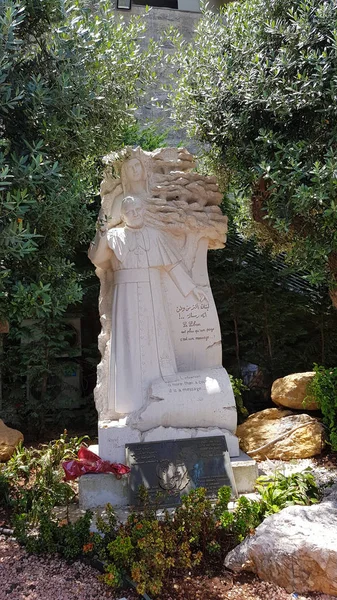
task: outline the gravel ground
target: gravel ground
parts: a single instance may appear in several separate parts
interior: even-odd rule
[[[69,564],[60,558],[29,555],[15,542],[0,536],[0,600],[120,600],[124,594],[115,595],[105,584],[99,582],[97,577],[98,571],[80,562]],[[137,600],[139,596],[129,593],[124,593],[125,600]]]

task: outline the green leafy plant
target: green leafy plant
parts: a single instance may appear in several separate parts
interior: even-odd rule
[[[308,390],[310,397],[314,398],[321,410],[323,415],[323,421],[327,428],[329,440],[333,451],[337,451],[337,368],[327,368],[318,365],[314,365],[315,376],[308,386]]]
[[[25,448],[21,443],[16,449],[9,461],[0,467],[0,474],[2,478],[10,487],[10,503],[14,515],[25,515],[25,521],[35,527],[42,515],[49,515],[53,507],[59,505],[68,505],[74,498],[76,493],[73,486],[69,483],[63,481],[64,473],[60,462],[76,457],[78,450],[85,440],[87,436],[68,438],[66,431],[58,439],[43,445],[39,448]]]
[[[29,514],[24,513],[17,515],[14,520],[15,530],[15,535],[18,542],[24,545],[29,552],[40,554],[43,553],[57,553],[67,559],[75,559],[83,555],[83,549],[91,541],[90,527],[93,514],[89,510],[74,523],[67,522],[63,523],[59,521],[49,513],[40,514],[36,526],[32,527],[32,523]]]
[[[229,375],[233,390],[238,414],[238,420],[240,424],[247,418],[249,413],[247,409],[244,405],[242,396],[242,392],[249,389],[243,382],[243,380],[238,378],[233,377],[233,375]]]
[[[61,375],[65,365],[61,357],[69,353],[69,340],[63,330],[64,319],[67,309],[73,311],[98,286],[86,256],[86,248],[94,234],[98,203],[98,191],[103,169],[101,158],[110,151],[120,149],[129,131],[136,127],[135,108],[155,78],[155,65],[160,57],[159,45],[149,39],[143,44],[147,17],[133,17],[126,23],[107,0],[98,0],[92,5],[81,0],[3,0],[0,12],[0,116],[1,128],[0,161],[0,319],[11,323],[2,364],[3,410],[7,421],[37,437],[53,422],[59,427],[69,424],[72,399]],[[144,131],[139,134],[151,144],[156,134]],[[62,402],[55,402],[55,390],[61,387]]]
[[[89,511],[74,523],[70,522],[68,515],[63,521],[59,520],[53,512],[54,506],[67,505],[75,499],[76,491],[72,484],[63,481],[64,473],[61,465],[62,461],[76,458],[78,450],[85,442],[86,436],[68,438],[66,430],[59,438],[37,448],[26,448],[20,443],[8,462],[0,466],[0,491],[4,491],[0,497],[5,507],[9,508],[11,521],[14,528],[14,534],[17,540],[26,547],[29,552],[40,553],[57,553],[68,559],[73,559],[83,555],[83,547],[90,542],[90,527],[92,515]]]
[[[251,533],[253,533],[255,529],[262,521],[262,513],[260,501],[251,500],[242,495],[238,500],[234,509],[232,512],[225,510],[219,514],[219,521],[222,528],[228,533],[232,534],[236,543],[240,542]]]
[[[11,487],[8,479],[4,474],[0,472],[0,507],[3,508],[7,508],[11,506]]]
[[[292,474],[287,476],[277,471],[273,476],[262,476],[258,478],[255,486],[261,497],[261,514],[267,516],[277,512],[288,506],[296,504],[303,505],[309,505],[318,502],[319,498],[319,490],[312,473],[309,468],[304,471]]]

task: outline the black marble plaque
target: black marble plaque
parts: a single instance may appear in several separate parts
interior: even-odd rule
[[[222,485],[227,485],[233,488],[234,479],[225,436],[216,436],[194,439],[170,440],[157,442],[139,443],[126,445],[126,453],[127,463],[131,469],[129,484],[129,503],[134,506],[139,505],[138,489],[140,485],[144,485],[148,490],[150,499],[154,500],[158,492],[163,493],[158,506],[173,507],[179,505],[182,495],[197,487],[203,487],[207,489],[207,496],[211,499],[216,499],[218,490]]]

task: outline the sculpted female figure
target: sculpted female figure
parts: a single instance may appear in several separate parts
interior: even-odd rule
[[[145,202],[149,195],[147,175],[143,162],[138,157],[133,157],[124,161],[120,169],[120,178],[114,178],[108,177],[103,180],[101,187],[102,204],[100,216],[101,222],[105,222],[109,227],[113,227],[121,223],[121,203],[126,196],[133,196]]]
[[[191,295],[192,299],[202,301],[205,297],[204,292],[198,289],[184,268],[179,253],[165,233],[144,224],[145,205],[141,199],[128,196],[121,202],[121,217],[124,223],[123,227],[115,227],[101,234],[90,257],[96,266],[106,265],[108,261],[113,271],[112,304],[108,404],[118,415],[125,415],[142,407],[147,396],[149,385],[158,378],[174,375],[177,371],[172,341],[169,329],[167,311],[162,289],[162,276],[166,273],[183,296]]]

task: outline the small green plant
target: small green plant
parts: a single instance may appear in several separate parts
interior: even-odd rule
[[[54,518],[48,513],[40,515],[37,527],[33,527],[29,514],[24,514],[16,515],[14,519],[15,535],[18,542],[24,545],[29,552],[40,554],[43,553],[57,553],[69,560],[73,560],[83,555],[84,550],[90,543],[91,538],[90,527],[92,516],[92,512],[88,511],[74,523],[67,522],[63,523]]]
[[[66,430],[59,438],[37,448],[26,448],[20,443],[9,461],[0,468],[0,474],[3,484],[8,483],[10,505],[14,515],[26,515],[25,519],[33,525],[37,524],[43,515],[49,514],[54,506],[67,505],[75,498],[75,491],[73,486],[63,480],[64,473],[61,465],[62,461],[77,457],[77,453],[87,436],[68,438]]]
[[[238,414],[239,423],[241,423],[247,418],[249,414],[247,409],[244,405],[242,396],[242,392],[249,389],[244,383],[242,379],[236,378],[229,374],[230,379],[233,390],[234,395]]]
[[[322,366],[314,365],[315,376],[308,387],[308,394],[317,401],[323,415],[323,421],[327,428],[330,443],[333,451],[337,451],[337,367],[328,369]]]
[[[319,490],[312,473],[308,468],[304,471],[286,476],[279,472],[275,472],[274,476],[262,476],[257,479],[256,486],[256,490],[261,494],[261,513],[264,517],[277,512],[288,506],[296,504],[303,505],[309,505],[318,502],[319,498]]]
[[[7,478],[1,473],[0,474],[0,507],[3,508],[7,508],[10,506],[11,502],[11,491],[10,484]]]
[[[234,509],[231,513],[227,507],[221,510],[220,511],[218,505],[216,508],[216,513],[218,516],[220,525],[226,533],[232,535],[234,540],[238,543],[242,541],[247,535],[254,531],[257,526],[261,523],[262,519],[261,503],[247,498],[243,496],[238,499],[238,500]],[[221,495],[221,490],[219,492]]]

